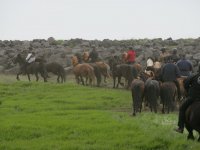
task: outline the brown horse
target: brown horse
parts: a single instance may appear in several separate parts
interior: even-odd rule
[[[179,84],[180,88],[181,96],[181,100],[185,99],[187,94],[187,93],[184,87],[184,82],[183,84],[184,80],[188,77],[183,76],[177,79],[177,80]]]
[[[114,87],[118,88],[119,84],[121,85],[125,85],[122,83],[121,82],[121,78],[124,77],[126,81],[128,81],[127,89],[128,88],[132,85],[131,84],[132,80],[138,76],[138,74],[137,70],[133,67],[131,66],[133,65],[124,64],[120,64],[115,66],[114,66],[112,74],[113,76],[113,88],[116,88]],[[118,79],[117,86],[116,83],[116,79]]]
[[[27,64],[26,60],[19,54],[17,56],[12,59],[14,60],[12,60],[14,64],[18,63],[20,67],[20,69],[18,73],[17,72],[17,76],[16,79],[19,80],[20,80],[19,77],[19,75],[24,74],[26,74],[28,76],[28,80],[31,81],[30,76],[30,74],[35,74],[36,78],[36,81],[40,80],[39,79],[38,73],[40,73],[44,80],[44,82],[47,82],[47,71],[44,65],[44,62],[43,61],[37,62],[36,61],[31,63],[32,64]],[[38,60],[40,60],[39,58]]]
[[[176,96],[177,92],[177,88],[174,82],[170,82],[170,81],[168,82],[163,82],[160,87],[160,96],[163,106],[162,112],[165,113],[165,108],[167,108],[167,113],[169,113],[171,109],[172,112],[174,109]]]
[[[104,62],[99,61],[101,62],[96,62],[94,63],[98,66],[101,73],[104,77],[104,81],[106,84],[106,78],[110,78],[110,66]]]
[[[144,90],[145,86],[143,81],[139,79],[134,79],[131,85],[132,100],[133,104],[133,111],[134,112],[131,114],[135,116],[137,112],[141,112],[143,99],[144,97]]]
[[[110,66],[104,62],[100,61],[95,62],[96,65],[99,69],[98,70],[100,71],[101,75],[105,76],[104,77],[104,81],[106,84],[106,78],[110,78]],[[84,52],[82,56],[82,61],[86,63],[90,63],[91,64],[89,61],[89,52]],[[95,65],[93,64],[92,64],[93,68]]]
[[[83,52],[82,58],[83,62],[88,62],[89,60],[89,52]]]
[[[56,75],[57,75],[57,81],[59,84],[60,81],[60,77],[61,79],[61,83],[65,82],[66,80],[66,74],[63,66],[59,64],[56,62],[52,62],[50,63],[49,63],[45,65],[47,72],[50,72]]]
[[[81,81],[84,86],[85,84],[83,78],[84,76],[86,79],[86,85],[87,83],[88,78],[89,80],[89,85],[93,85],[94,83],[95,76],[94,72],[94,68],[90,65],[85,63],[83,64],[78,64],[78,60],[76,56],[72,56],[71,59],[72,63],[74,67],[73,68],[73,72],[75,76],[77,82],[79,85],[80,81]]]
[[[194,102],[192,105],[191,104],[188,108],[186,112],[186,117],[185,126],[189,133],[187,138],[190,139],[194,139],[193,132],[193,130],[196,130],[199,134],[198,142],[199,141],[200,143],[200,102],[198,101]]]

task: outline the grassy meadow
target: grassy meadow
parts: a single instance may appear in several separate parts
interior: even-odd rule
[[[29,83],[24,76],[20,82],[15,81],[15,76],[9,75],[1,75],[0,84],[0,150],[198,150],[200,147],[200,143],[186,140],[187,135],[187,131],[182,134],[175,133],[172,129],[176,127],[177,121],[177,112],[166,114],[155,114],[148,111],[143,112],[135,117],[131,116],[132,108],[131,91],[120,89],[88,87],[75,84],[74,80],[68,78],[66,83],[62,84],[58,84],[54,81],[46,83],[33,81]],[[199,135],[195,132],[196,139]]]

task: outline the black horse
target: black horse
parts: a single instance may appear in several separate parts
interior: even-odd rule
[[[44,66],[44,62],[39,59],[37,60],[36,58],[35,62],[33,62],[29,64],[26,62],[25,58],[23,58],[19,53],[15,58],[14,56],[13,63],[17,64],[15,63],[18,63],[20,67],[19,73],[18,71],[17,76],[17,80],[21,80],[19,79],[19,75],[23,74],[28,76],[28,80],[30,81],[30,74],[35,74],[36,78],[36,81],[40,80],[39,79],[38,73],[40,73],[44,80],[44,82],[47,82],[47,72]]]
[[[195,102],[190,106],[188,108],[186,112],[186,117],[185,126],[189,133],[187,138],[190,139],[194,139],[193,132],[193,130],[196,130],[199,134],[198,142],[199,141],[200,143],[200,102],[198,101],[196,102]]]
[[[49,63],[45,65],[47,72],[50,72],[56,75],[57,75],[57,81],[59,84],[60,81],[60,77],[61,79],[61,83],[64,83],[66,80],[66,74],[63,66],[59,64],[56,62],[52,62],[50,63]]]

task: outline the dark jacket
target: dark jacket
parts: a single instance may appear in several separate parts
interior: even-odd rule
[[[178,61],[177,64],[178,67],[180,71],[180,74],[183,76],[187,76],[191,75],[191,72],[193,69],[191,62],[185,59],[182,59]]]
[[[200,101],[200,72],[187,78],[184,82],[184,86],[187,92],[188,92],[188,96],[192,98],[193,99],[199,99]]]
[[[161,79],[163,82],[170,81],[176,81],[178,77],[179,78],[180,76],[180,72],[177,66],[173,63],[168,63],[164,65],[161,72]]]
[[[89,55],[89,58],[91,58],[91,62],[96,62],[96,61],[98,58],[98,52],[96,50],[92,50]]]

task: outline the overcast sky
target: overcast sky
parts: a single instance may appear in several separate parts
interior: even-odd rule
[[[120,40],[125,39],[136,39],[147,38],[151,39],[156,38],[161,38],[165,39],[171,36],[173,39],[186,38],[196,38],[200,37],[200,0],[0,0],[0,40],[23,40],[42,39],[46,39],[49,37],[53,37],[56,39],[63,39],[80,38],[90,40],[116,39]]]

